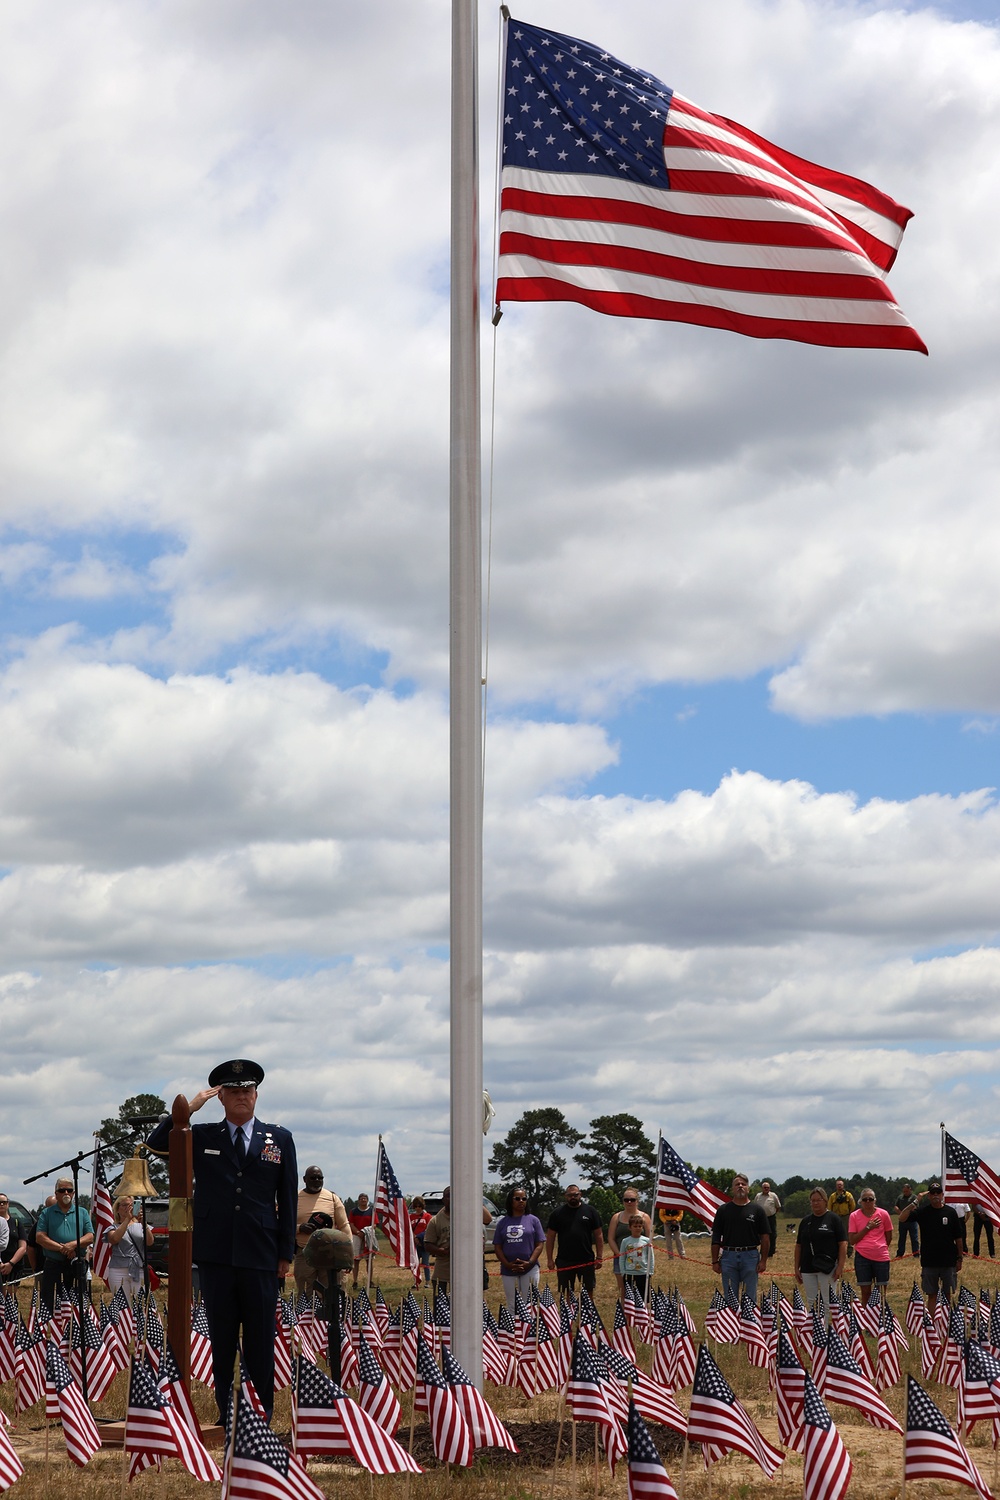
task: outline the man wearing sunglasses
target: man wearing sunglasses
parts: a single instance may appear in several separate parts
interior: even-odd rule
[[[962,1267],[964,1248],[964,1226],[954,1208],[945,1204],[941,1181],[935,1180],[929,1183],[927,1192],[917,1195],[912,1205],[901,1210],[899,1217],[900,1226],[912,1219],[918,1224],[920,1232],[921,1287],[925,1295],[928,1312],[933,1318],[939,1294],[948,1302],[957,1284],[957,1277]]]
[[[57,1288],[61,1286],[71,1288],[74,1284],[83,1254],[95,1237],[89,1212],[75,1203],[73,1183],[69,1178],[57,1179],[54,1204],[42,1210],[36,1228],[36,1245],[43,1250],[41,1297],[50,1310],[54,1310]]]

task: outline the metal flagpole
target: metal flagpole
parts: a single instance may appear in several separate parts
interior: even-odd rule
[[[450,480],[450,766],[451,912],[450,943],[451,1255],[452,1345],[455,1355],[477,1387],[482,1390],[482,1111],[482,624],[480,370],[479,358],[477,0],[452,0]]]

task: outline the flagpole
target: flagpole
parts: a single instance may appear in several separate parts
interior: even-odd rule
[[[479,354],[477,0],[452,0],[450,463],[450,892],[450,1180],[452,1340],[455,1354],[478,1390],[482,1391],[482,1110],[482,627],[480,367]]]
[[[940,1130],[941,1134],[940,1147],[940,1177],[943,1193],[943,1202],[947,1203],[946,1178],[946,1159],[945,1136],[945,1122],[940,1122]]]

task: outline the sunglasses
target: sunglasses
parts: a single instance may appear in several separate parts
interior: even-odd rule
[[[56,1195],[67,1194],[73,1194],[74,1190],[73,1188],[56,1188]]]

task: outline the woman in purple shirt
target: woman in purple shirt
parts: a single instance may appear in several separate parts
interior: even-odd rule
[[[516,1293],[520,1292],[524,1300],[529,1296],[531,1287],[538,1284],[540,1273],[538,1262],[545,1245],[545,1232],[538,1218],[527,1211],[527,1194],[523,1188],[516,1187],[507,1195],[505,1215],[500,1218],[496,1226],[493,1243],[501,1268],[502,1285],[508,1308],[513,1313]]]

